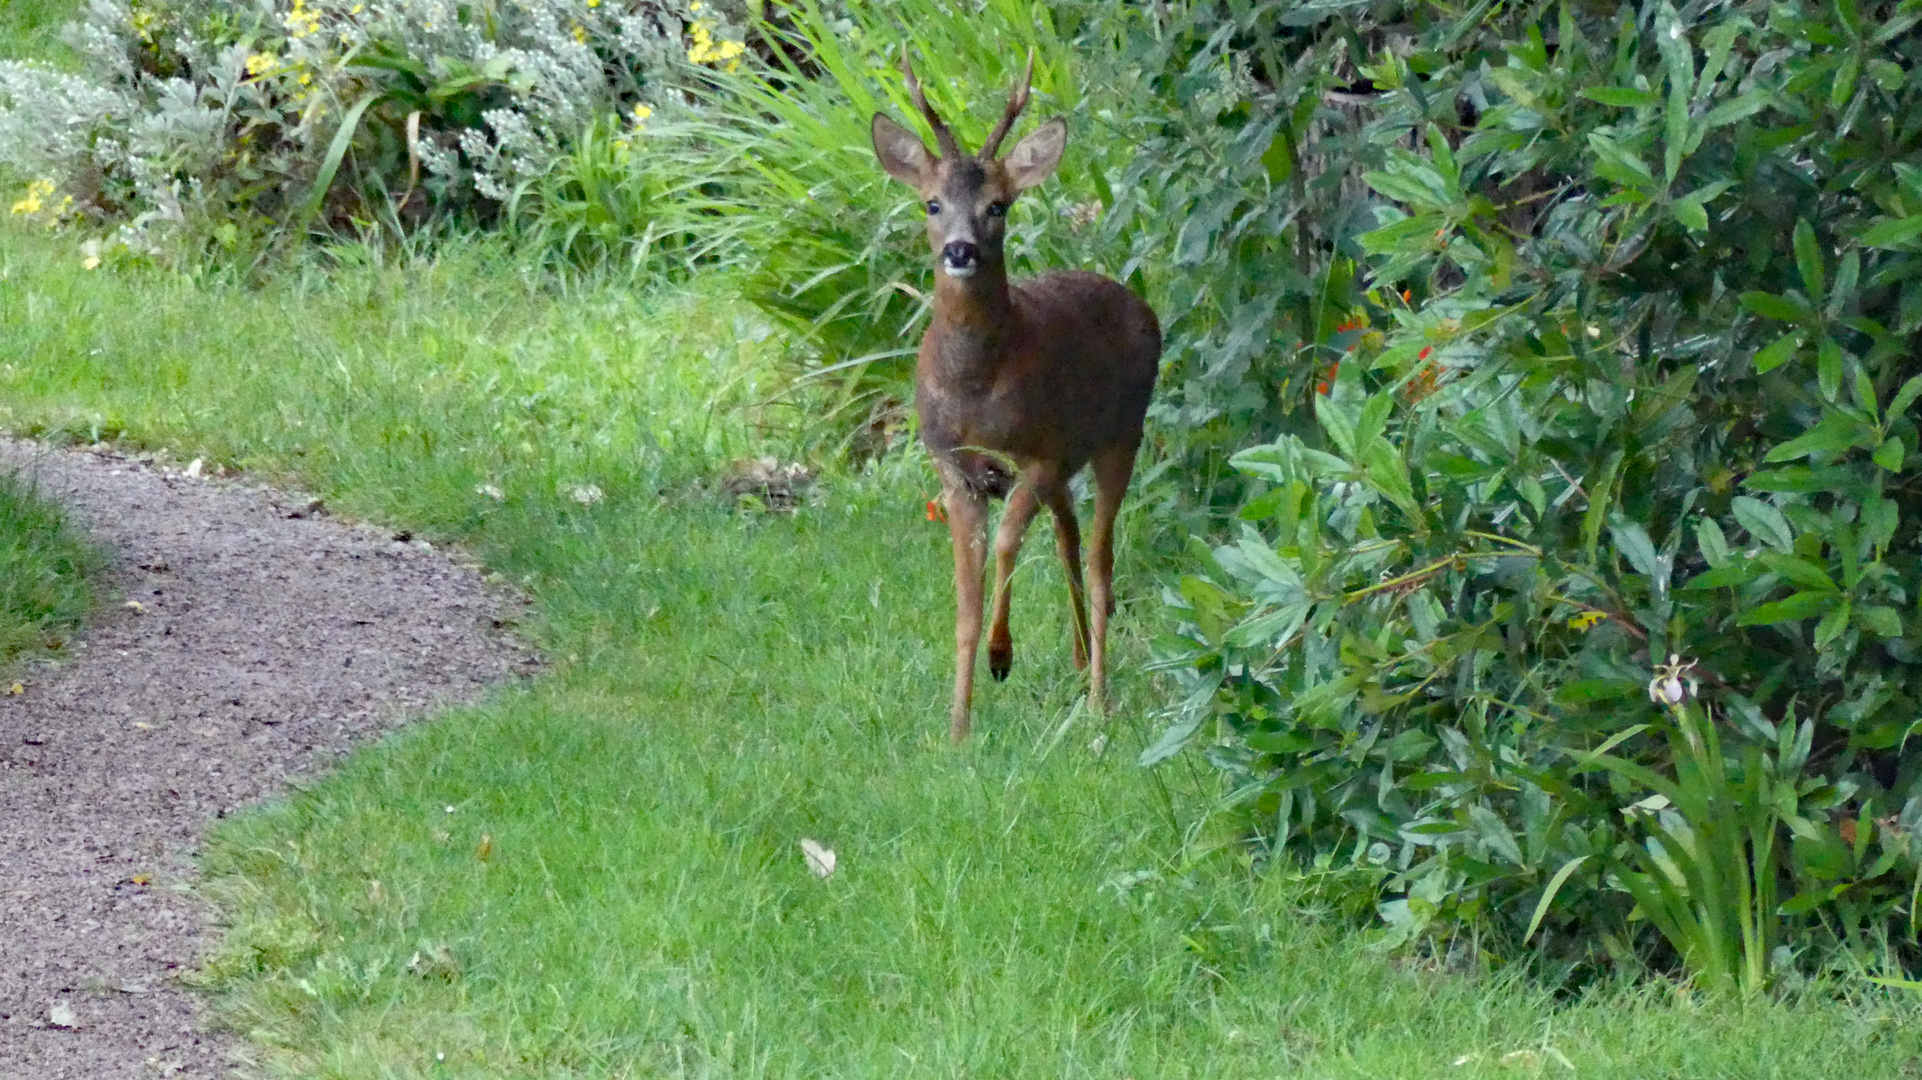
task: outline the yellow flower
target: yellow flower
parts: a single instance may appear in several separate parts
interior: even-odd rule
[[[318,31],[320,20],[319,13],[306,9],[305,0],[294,0],[293,7],[282,22],[292,38],[300,38],[308,36]]]
[[[715,41],[713,37],[713,24],[704,20],[698,20],[690,28],[691,43],[687,52],[689,61],[695,63],[719,63],[733,61],[745,51],[745,47],[741,42],[729,40]],[[736,64],[730,64],[728,70],[734,70]]]
[[[39,212],[42,208],[44,198],[51,195],[55,189],[54,181],[43,179],[29,183],[23,198],[13,203],[11,207],[11,213],[17,215],[31,215]]]
[[[248,75],[258,77],[269,73],[273,71],[278,61],[276,56],[271,53],[262,52],[251,55],[246,59],[245,66]]]
[[[584,44],[586,40],[586,30],[581,24],[575,23],[572,28],[572,35],[577,43]]]
[[[99,256],[95,255],[89,255],[84,258],[82,262],[83,269],[91,271],[97,269],[101,264],[101,260]]]
[[[1580,613],[1568,620],[1568,627],[1585,632],[1604,619],[1605,615],[1602,611],[1588,610]]]
[[[632,122],[637,127],[642,126],[651,115],[653,111],[651,107],[645,103],[636,103],[631,112]]]

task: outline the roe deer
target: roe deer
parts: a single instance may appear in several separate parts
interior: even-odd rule
[[[887,174],[916,190],[926,205],[928,238],[937,263],[932,319],[919,348],[915,393],[922,437],[936,464],[948,510],[955,562],[957,664],[951,710],[951,738],[958,743],[969,735],[973,672],[982,623],[984,560],[989,497],[1008,499],[995,539],[995,592],[989,656],[993,677],[1004,680],[1012,665],[1009,581],[1026,528],[1042,504],[1052,512],[1073,606],[1075,664],[1090,669],[1090,706],[1105,713],[1106,630],[1115,608],[1112,585],[1114,524],[1134,466],[1163,345],[1157,318],[1146,303],[1117,282],[1082,271],[1057,271],[1011,285],[1003,256],[1009,202],[1056,170],[1065,145],[1067,124],[1059,117],[1049,120],[997,160],[995,152],[1027,103],[1034,56],[979,154],[967,155],[925,98],[903,49],[901,65],[912,100],[934,132],[938,157],[911,131],[878,112],[870,125],[875,154]],[[1091,463],[1096,493],[1089,563],[1093,632],[1081,569],[1080,532],[1068,481]]]

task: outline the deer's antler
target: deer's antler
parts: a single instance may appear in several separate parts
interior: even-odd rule
[[[911,67],[907,45],[903,44],[900,67],[905,77],[912,101],[928,122],[933,132],[941,157],[950,159],[960,156],[961,152],[951,131],[929,104]]]
[[[984,162],[993,160],[999,146],[1028,102],[1029,92],[1034,67],[1034,51],[1031,46],[1028,54],[1026,70],[1012,91],[1003,116],[986,140],[978,158]]]

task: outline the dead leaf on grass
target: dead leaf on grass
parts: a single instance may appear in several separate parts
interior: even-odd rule
[[[804,838],[800,842],[808,867],[818,877],[824,879],[835,873],[837,859],[833,850],[810,838]]]

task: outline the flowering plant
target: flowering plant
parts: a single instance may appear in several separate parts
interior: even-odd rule
[[[491,221],[514,192],[566,154],[575,138],[601,117],[623,114],[631,138],[658,105],[679,100],[675,71],[691,64],[734,64],[745,50],[731,24],[702,0],[521,0],[475,4],[434,0],[92,0],[66,35],[82,58],[82,71],[68,74],[31,62],[0,62],[0,165],[21,176],[49,179],[83,215],[143,229],[200,208],[210,220],[302,226],[317,214],[333,222],[412,221],[434,213],[466,213]]]

